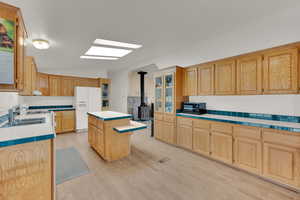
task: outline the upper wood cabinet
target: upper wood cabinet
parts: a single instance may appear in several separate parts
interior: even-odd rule
[[[28,95],[33,95],[33,91],[36,90],[37,75],[37,71],[34,59],[32,58],[34,57],[27,56],[25,60],[24,75],[23,79],[24,83],[22,91],[21,90],[20,95],[26,96],[24,95],[30,96]]]
[[[49,96],[50,93],[49,88],[49,76],[47,74],[41,73],[37,73],[37,90],[39,90],[42,94],[42,96]]]
[[[293,93],[297,93],[298,89],[298,48],[289,48],[291,49],[274,50],[268,53],[264,54],[263,70],[264,76],[264,94]]]
[[[200,95],[213,95],[214,93],[214,66],[213,64],[210,64],[206,65],[201,65],[198,69],[198,90],[197,94]]]
[[[214,78],[215,84],[215,94],[220,95],[231,95],[236,93],[236,64],[235,60],[231,59],[229,60],[227,60],[221,61],[215,64],[215,80]]]
[[[72,78],[62,78],[61,82],[62,86],[62,95],[65,96],[74,96],[74,88],[75,80]]]
[[[59,77],[53,76],[49,76],[49,86],[50,96],[62,96],[62,89],[61,91],[62,83],[62,79]]]
[[[262,56],[260,55],[251,55],[249,56],[245,56],[237,59],[237,94],[243,94],[247,95],[256,94],[261,94],[262,92]]]
[[[14,81],[14,83],[10,84],[0,84],[0,90],[2,91],[17,90],[22,91],[24,87],[24,75],[25,77],[24,71],[25,63],[24,65],[25,53],[25,48],[24,41],[26,40],[27,36],[27,35],[24,23],[20,9],[16,7],[0,2],[0,18],[2,18],[10,21],[14,23],[14,31],[13,35],[14,37],[9,39],[13,40],[13,60],[11,72],[14,74],[12,74]],[[1,65],[0,68],[2,67]]]
[[[185,77],[184,81],[185,87],[185,95],[188,96],[196,96],[197,94],[197,67],[190,67],[192,68],[187,68],[185,71]]]

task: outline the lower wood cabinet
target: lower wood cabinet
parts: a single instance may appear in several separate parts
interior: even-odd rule
[[[210,154],[210,131],[208,130],[197,128],[193,128],[193,137],[192,141],[193,145],[193,151],[194,151],[201,154],[208,155]]]
[[[155,130],[155,138],[160,139],[158,140],[163,140],[163,121],[159,120],[155,120],[154,124]]]
[[[161,113],[156,113],[155,116],[154,128],[155,130],[155,138],[156,138],[167,143],[174,144],[176,144],[176,119],[175,115],[171,114]]]
[[[262,172],[262,145],[261,141],[245,138],[235,138],[234,143],[234,164],[239,167],[257,174],[261,174]]]
[[[75,111],[71,110],[72,111],[56,111],[55,114],[55,121],[56,127],[55,125],[55,130],[57,134],[62,133],[75,131]]]
[[[216,132],[211,132],[211,156],[216,159],[227,163],[232,164],[233,160],[233,140],[232,135],[224,134],[226,133]]]
[[[193,128],[191,126],[180,124],[178,122],[177,127],[177,145],[182,147],[188,149],[192,150],[193,148]]]
[[[176,137],[175,133],[176,133],[175,127],[175,123],[163,122],[163,129],[162,140],[166,142],[171,144],[175,144],[176,142]]]

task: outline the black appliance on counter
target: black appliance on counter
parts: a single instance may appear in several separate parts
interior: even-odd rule
[[[206,103],[197,103],[187,102],[183,102],[182,105],[181,111],[179,111],[183,113],[196,114],[203,114],[207,113],[206,107]]]

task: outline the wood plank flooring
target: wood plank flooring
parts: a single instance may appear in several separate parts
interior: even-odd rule
[[[300,200],[300,194],[286,189],[260,179],[256,177],[221,164],[176,147],[168,145],[149,137],[149,130],[144,130],[138,132],[132,136],[132,144],[131,155],[127,158],[110,163],[103,161],[88,145],[86,133],[74,133],[58,135],[56,139],[56,148],[64,148],[73,146],[78,150],[90,169],[91,173],[71,180],[57,186],[57,200],[166,200]]]

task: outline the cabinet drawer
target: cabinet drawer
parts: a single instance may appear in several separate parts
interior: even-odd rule
[[[177,117],[177,123],[180,125],[192,126],[193,120],[189,118]]]
[[[209,130],[210,128],[210,122],[208,121],[198,119],[194,119],[193,122],[193,126],[194,128],[207,129]]]
[[[167,122],[171,123],[175,122],[175,117],[176,119],[175,115],[173,115],[165,114],[164,117],[164,121]]]
[[[232,135],[232,126],[228,124],[224,123],[214,122],[211,124],[211,130],[213,131],[225,133]]]
[[[163,121],[164,117],[164,115],[160,113],[156,113],[154,114],[155,120],[159,120]]]
[[[300,135],[298,136],[294,135],[290,135],[287,133],[283,131],[279,131],[267,129],[263,129],[263,138],[264,142],[267,142],[275,144],[279,144],[289,146],[291,147],[300,148]]]
[[[234,126],[233,129],[235,138],[236,137],[241,137],[253,139],[260,140],[261,138],[261,129],[256,127],[242,126]]]
[[[96,117],[89,115],[88,118],[88,123],[94,125],[96,128],[97,126],[97,121],[98,121]]]

